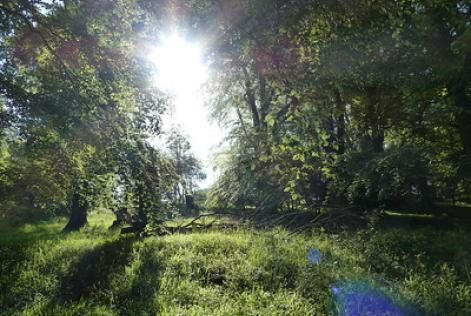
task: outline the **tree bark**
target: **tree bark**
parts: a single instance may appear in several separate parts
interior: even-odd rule
[[[249,74],[246,68],[244,66],[243,69],[245,77],[245,99],[247,103],[252,114],[253,126],[256,129],[258,129],[260,125],[260,119],[258,111],[256,104],[255,92],[253,90],[250,79]]]
[[[327,153],[333,153],[334,151],[334,144],[336,136],[335,134],[334,127],[334,114],[332,109],[331,112],[327,119],[325,120],[324,124],[325,128],[327,131],[329,136],[327,146],[325,146],[325,149]]]
[[[372,134],[372,139],[371,137],[372,144],[372,148],[373,152],[378,153],[380,153],[384,151],[384,129],[380,128],[381,127],[377,127],[373,129]]]
[[[129,221],[129,215],[127,209],[127,207],[121,207],[116,211],[114,212],[116,217],[109,229],[114,229],[119,227],[125,224]]]
[[[88,202],[85,198],[84,200],[78,192],[74,192],[72,199],[71,210],[69,221],[63,230],[65,232],[76,231],[78,230],[87,224]]]
[[[193,195],[189,194],[186,194],[185,196],[185,200],[186,208],[191,211],[194,210],[195,210],[195,206],[194,199]]]

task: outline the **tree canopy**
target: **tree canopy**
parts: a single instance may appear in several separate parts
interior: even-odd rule
[[[214,203],[249,204],[264,209],[300,209],[319,210],[329,205],[357,207],[362,210],[389,207],[430,209],[435,201],[469,199],[470,156],[468,150],[470,113],[469,44],[470,4],[464,1],[355,1],[355,5],[347,1],[286,1],[251,1],[228,4],[236,7],[221,7],[223,31],[214,49],[213,114],[230,125],[232,146],[223,167],[224,175],[213,190]],[[229,13],[249,18],[243,22],[230,19]]]
[[[153,69],[146,55],[160,33],[176,28],[206,43],[205,54],[210,70],[207,92],[212,114],[228,132],[227,142],[229,146],[220,159],[221,176],[209,192],[208,205],[220,207],[251,207],[270,212],[297,210],[319,212],[332,207],[353,207],[361,211],[387,207],[429,209],[439,202],[469,201],[471,184],[471,65],[470,1],[308,1],[304,0],[206,1],[43,1],[9,0],[0,3],[0,189],[5,215],[26,212],[66,213],[72,215],[67,229],[76,229],[85,224],[89,208],[99,205],[134,212],[145,227],[149,214],[165,214],[167,199],[181,201],[185,195],[191,195],[204,175],[201,164],[190,151],[190,144],[178,130],[171,131],[167,141],[168,155],[148,141],[161,133],[162,116],[172,99],[152,83]]]

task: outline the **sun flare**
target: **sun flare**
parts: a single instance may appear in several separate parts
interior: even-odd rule
[[[201,47],[197,44],[188,41],[177,35],[163,37],[149,56],[150,60],[156,67],[155,84],[161,89],[173,95],[173,100],[164,120],[168,123],[163,126],[164,133],[174,126],[179,126],[189,137],[193,152],[202,160],[208,178],[200,184],[203,188],[211,184],[215,178],[215,174],[211,167],[210,151],[221,141],[224,134],[216,125],[208,121],[208,110],[204,105],[204,96],[202,86],[209,78],[207,67],[204,60]]]
[[[206,68],[203,62],[201,50],[197,44],[191,43],[176,35],[163,38],[159,46],[153,52],[150,57],[152,62],[156,65],[157,71],[156,78],[156,82],[159,87],[172,93],[179,97],[193,92],[199,90],[206,78]]]

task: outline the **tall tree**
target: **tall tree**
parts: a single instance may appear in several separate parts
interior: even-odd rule
[[[178,177],[173,186],[173,199],[178,203],[185,203],[189,205],[193,204],[187,199],[192,199],[192,196],[195,190],[198,186],[197,182],[206,178],[201,163],[194,155],[191,150],[191,145],[183,133],[178,129],[174,127],[169,132],[166,139],[166,144],[169,157],[174,167],[175,172]]]
[[[2,17],[2,44],[5,48],[1,68],[2,75],[1,92],[6,98],[9,111],[18,121],[17,126],[25,139],[29,139],[34,131],[48,129],[54,131],[67,146],[70,160],[76,162],[69,173],[74,180],[70,192],[71,201],[70,208],[71,218],[65,229],[74,230],[85,224],[91,189],[96,175],[112,172],[118,161],[106,155],[108,148],[124,139],[135,138],[135,134],[143,139],[150,134],[159,132],[159,115],[165,107],[165,99],[151,84],[148,63],[138,52],[138,46],[145,42],[150,22],[136,1],[119,2],[54,2],[40,1],[32,2],[19,0],[3,2],[0,6]],[[91,157],[80,160],[81,152],[90,148]],[[143,149],[139,142],[132,142],[136,149]],[[103,161],[98,169],[96,161]]]

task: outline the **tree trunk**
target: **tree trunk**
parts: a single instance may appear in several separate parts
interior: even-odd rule
[[[259,81],[260,103],[260,123],[265,129],[267,126],[266,117],[268,114],[270,106],[271,100],[271,94],[270,87],[266,85],[268,84],[263,76],[259,74]]]
[[[378,153],[385,151],[384,150],[384,129],[383,129],[379,127],[374,129],[373,128],[372,136],[371,141],[372,139],[372,148],[373,152]]]
[[[468,162],[471,162],[471,108],[469,109],[463,109],[463,111],[458,119],[458,126],[461,139],[464,151],[465,154]]]
[[[383,119],[381,116],[380,109],[381,104],[378,99],[377,88],[368,88],[366,91],[366,122],[371,132],[370,143],[370,150],[376,153],[384,152],[384,143],[385,131]]]
[[[147,209],[145,201],[144,193],[144,189],[140,184],[138,187],[138,207],[137,220],[133,223],[133,227],[134,227],[139,231],[144,231],[144,230],[147,225],[148,220],[146,210]]]
[[[471,162],[471,103],[468,99],[466,95],[465,87],[456,85],[451,90],[453,98],[455,105],[461,110],[457,117],[457,124],[458,132],[460,136],[464,152],[468,162]],[[471,172],[471,170],[466,170],[467,172]],[[468,165],[467,169],[471,169]]]
[[[337,154],[341,155],[344,154],[345,150],[345,105],[341,98],[340,91],[337,89],[335,92],[336,114],[337,135],[337,139],[338,145]]]
[[[65,232],[76,231],[78,230],[87,224],[88,202],[85,198],[84,200],[78,192],[74,192],[72,199],[71,210],[69,221],[63,230]]]
[[[426,210],[431,210],[434,208],[433,197],[432,191],[427,182],[427,178],[420,178],[419,180],[418,187],[420,191],[421,195],[421,207],[425,209]]]
[[[245,100],[248,105],[249,109],[250,110],[252,115],[253,127],[258,130],[260,126],[260,120],[258,110],[256,104],[255,92],[253,91],[252,84],[250,80],[249,74],[246,68],[242,67],[245,77]]]
[[[114,229],[119,227],[129,222],[129,214],[127,210],[127,207],[121,207],[116,211],[114,212],[116,217],[109,229]]]
[[[325,121],[324,125],[327,132],[329,136],[327,142],[328,142],[326,146],[325,147],[325,151],[328,153],[333,153],[334,151],[334,143],[336,139],[336,137],[334,129],[334,114],[332,110],[331,113]]]
[[[194,198],[193,195],[189,194],[186,194],[185,196],[185,200],[186,208],[191,211],[191,210],[195,210]]]

